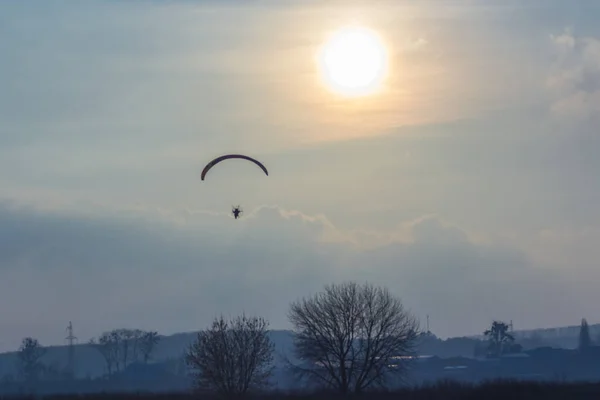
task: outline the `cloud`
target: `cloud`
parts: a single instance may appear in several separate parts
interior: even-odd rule
[[[554,91],[556,97],[551,109],[559,115],[587,119],[594,118],[600,110],[600,39],[593,37],[583,37],[577,36],[569,29],[565,29],[563,33],[550,36],[556,51],[555,65],[547,83],[550,89]]]
[[[547,270],[542,273],[531,265],[525,253],[515,248],[472,241],[468,233],[433,216],[406,223],[392,232],[378,234],[374,239],[370,233],[342,232],[323,216],[311,216],[273,206],[261,208],[238,221],[223,215],[187,211],[160,215],[152,210],[119,212],[105,210],[83,213],[41,210],[4,203],[0,208],[0,305],[3,318],[5,342],[15,347],[22,336],[35,334],[45,343],[59,343],[65,321],[74,320],[81,338],[94,336],[104,330],[119,326],[137,326],[166,333],[201,328],[216,314],[246,311],[266,316],[276,328],[287,328],[285,315],[290,301],[321,289],[324,284],[352,279],[386,285],[421,318],[427,312],[435,323],[435,331],[442,335],[477,333],[491,318],[502,317],[524,322],[529,319],[544,324],[571,320],[565,312],[554,316],[549,307],[571,310],[574,301],[556,294],[562,287],[554,271]],[[359,246],[366,236],[370,238],[371,246]]]

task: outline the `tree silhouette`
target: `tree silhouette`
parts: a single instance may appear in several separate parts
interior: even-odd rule
[[[579,349],[582,353],[583,352],[587,351],[591,346],[592,345],[590,336],[589,327],[586,319],[584,317],[581,322],[580,330],[579,335]]]
[[[505,350],[510,347],[515,338],[509,333],[509,325],[503,322],[494,320],[490,328],[483,333],[488,338],[489,342],[489,346],[488,348],[491,355],[498,357],[504,354]]]
[[[42,347],[38,340],[31,337],[27,337],[22,340],[22,343],[18,351],[19,370],[25,381],[30,384],[38,380],[43,371],[44,367],[40,360],[46,353],[46,349]]]
[[[154,350],[160,339],[156,331],[143,332],[143,333],[139,340],[139,351],[141,352],[144,363],[148,363]]]
[[[140,354],[144,363],[147,363],[156,345],[160,339],[157,332],[153,331],[146,332],[138,329],[126,329],[122,328],[103,333],[98,339],[91,339],[89,344],[100,352],[105,360],[107,373],[109,377],[116,373],[127,367],[129,364],[137,362]]]
[[[119,344],[116,340],[115,335],[111,332],[104,332],[97,340],[93,338],[89,341],[89,345],[98,350],[105,360],[106,366],[106,370],[108,377],[112,376],[113,372],[118,369],[119,353]]]
[[[273,370],[272,366],[274,346],[268,334],[268,323],[264,318],[241,316],[227,322],[222,316],[213,321],[211,328],[198,333],[197,339],[190,347],[186,356],[186,362],[188,366],[195,370],[195,385],[197,389],[214,391],[224,396],[240,395],[265,388]]]
[[[352,282],[336,285],[326,286],[324,291],[310,298],[292,303],[289,314],[290,321],[294,327],[295,339],[294,343],[296,355],[305,364],[292,366],[293,370],[315,382],[344,394],[362,392],[374,386],[385,387],[392,377],[401,378],[405,372],[405,363],[401,357],[411,355],[418,336],[418,322],[404,309],[400,300],[394,297],[385,289],[366,284],[362,286]]]

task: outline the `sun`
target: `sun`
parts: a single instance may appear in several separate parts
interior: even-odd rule
[[[385,77],[388,64],[386,47],[380,37],[372,30],[362,27],[345,27],[333,33],[319,50],[317,56],[317,60],[322,77],[329,88],[337,93],[349,96],[361,96],[373,93],[377,90]]]

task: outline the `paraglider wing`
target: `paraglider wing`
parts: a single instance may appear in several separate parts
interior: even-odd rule
[[[205,180],[205,176],[210,169],[220,162],[229,159],[244,159],[252,162],[259,166],[265,173],[268,177],[268,172],[266,168],[262,163],[255,159],[248,156],[243,155],[239,154],[227,154],[229,155],[224,155],[216,158],[209,162],[204,168],[201,174],[201,180]]]

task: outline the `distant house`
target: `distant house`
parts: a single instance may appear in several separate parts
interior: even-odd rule
[[[522,352],[520,353],[512,353],[504,354],[499,357],[503,358],[529,358],[530,356],[529,354]]]

